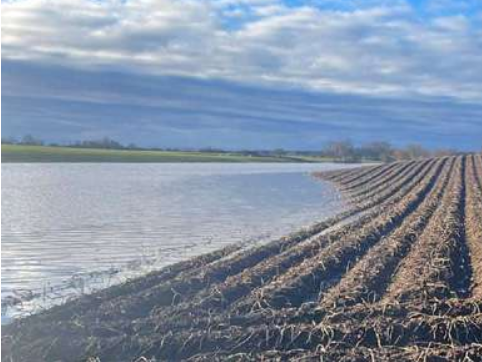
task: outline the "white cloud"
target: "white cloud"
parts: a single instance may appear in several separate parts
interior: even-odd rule
[[[4,58],[23,59],[89,68],[93,67],[126,69],[137,72],[215,78],[262,84],[354,93],[398,95],[430,95],[482,100],[482,48],[480,20],[462,13],[423,18],[405,3],[399,1],[386,5],[382,0],[370,2],[370,6],[330,9],[309,5],[291,8],[277,0],[112,0],[102,1],[76,0],[19,0],[2,4],[2,49]]]

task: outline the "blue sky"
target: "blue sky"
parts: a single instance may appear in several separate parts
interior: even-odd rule
[[[76,0],[19,0],[2,2],[2,136],[18,136],[29,133],[49,141],[62,142],[106,136],[147,146],[172,147],[194,147],[319,149],[325,141],[347,137],[356,142],[386,140],[398,145],[419,142],[431,147],[457,147],[463,149],[480,149],[482,145],[482,3],[478,0],[391,0],[118,0],[98,1]]]

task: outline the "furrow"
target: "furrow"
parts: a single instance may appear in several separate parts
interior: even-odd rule
[[[384,191],[388,187],[395,187],[393,188],[401,187],[405,184],[412,178],[416,176],[426,165],[435,163],[431,160],[414,164],[410,167],[406,168],[403,172],[396,176],[392,178],[388,178],[378,185],[368,188],[363,189],[349,194],[349,199],[351,202],[356,204],[361,202],[366,199],[369,199]]]
[[[472,276],[473,276],[471,292],[474,298],[482,299],[482,191],[478,183],[477,174],[476,161],[474,157],[468,157],[468,163],[466,169],[466,192],[465,215],[465,231],[472,269]]]
[[[464,252],[463,203],[464,193],[463,174],[464,162],[462,158],[458,158],[452,175],[441,203],[422,234],[402,264],[400,269],[395,276],[384,299],[395,299],[402,302],[429,302],[440,299],[467,295],[468,275],[467,264],[463,257]],[[459,275],[462,271],[465,275]]]
[[[366,166],[362,167],[361,166],[357,173],[345,174],[333,181],[334,182],[340,185],[345,185],[369,176],[374,173],[391,166],[392,165],[382,164],[378,166]]]
[[[474,174],[477,184],[478,188],[482,193],[482,156],[480,155],[474,155],[473,154],[472,159],[474,163],[475,175]]]
[[[395,317],[389,317],[369,318],[363,321],[353,320],[345,320],[341,323],[333,321],[317,324],[308,323],[259,325],[248,328],[244,328],[237,326],[224,326],[219,329],[212,329],[208,334],[204,331],[185,331],[157,337],[143,353],[150,358],[156,357],[162,360],[182,360],[196,355],[200,352],[228,351],[232,355],[254,351],[259,352],[272,350],[283,351],[293,351],[298,350],[315,351],[321,347],[335,346],[339,343],[350,348],[360,347],[375,348],[380,348],[384,346],[403,347],[415,345],[427,347],[434,344],[439,344],[445,346],[480,344],[482,337],[482,313],[465,317],[423,316],[413,316],[408,319],[401,320]],[[114,349],[100,357],[109,360],[115,353]]]
[[[287,306],[297,306],[323,291],[339,279],[361,255],[365,253],[385,235],[392,232],[400,224],[404,218],[413,212],[433,186],[441,169],[437,168],[432,174],[405,198],[386,206],[386,212],[355,233],[347,233],[329,245],[312,258],[304,260],[301,264],[290,269],[272,282],[256,290],[247,298],[239,303],[236,307],[236,313],[243,313],[254,308],[279,308]]]
[[[452,169],[453,162],[443,166],[443,170],[436,184],[416,211],[404,220],[401,226],[391,235],[385,237],[376,245],[341,279],[340,283],[328,291],[321,300],[322,308],[344,307],[360,303],[373,302],[377,301],[384,292],[392,275],[400,262],[408,253],[413,243],[423,231],[438,206]]]
[[[422,163],[423,162],[414,162],[401,165],[400,167],[396,168],[373,181],[368,185],[359,186],[355,188],[345,189],[342,188],[341,191],[347,193],[351,197],[355,197],[363,194],[368,193],[375,189],[386,187],[387,182],[398,180],[401,176],[402,177],[408,172],[409,172]]]
[[[382,203],[380,200],[385,200],[383,202],[387,202],[400,195],[400,191],[406,190],[408,185],[410,187],[415,187],[416,183],[421,181],[436,162],[437,161],[433,160],[424,165],[424,166],[419,173],[413,175],[413,178],[407,180],[406,184],[390,184],[383,188],[378,192],[374,194],[370,197],[365,196],[360,198],[350,200],[350,204],[354,205],[353,209],[357,210],[360,212],[364,212],[364,211]]]
[[[327,180],[331,181],[335,183],[342,183],[348,180],[355,179],[373,171],[375,169],[380,167],[384,167],[386,165],[381,165],[379,166],[371,166],[359,167],[352,169],[347,169],[328,171],[316,172],[315,175]]]
[[[457,346],[434,344],[430,346],[422,346],[398,347],[386,346],[374,348],[369,348],[361,346],[357,347],[348,347],[341,343],[334,342],[327,348],[320,348],[319,350],[311,351],[302,349],[292,350],[273,350],[261,352],[252,352],[238,353],[236,362],[276,361],[317,362],[362,361],[367,361],[388,362],[392,361],[403,362],[423,361],[452,362],[461,362],[476,361],[482,353],[482,346],[475,344],[467,346]],[[216,362],[229,360],[231,356],[226,352],[210,352],[196,355],[188,359],[189,362]]]
[[[343,191],[347,191],[368,185],[375,180],[383,176],[388,173],[398,169],[406,165],[403,163],[393,163],[389,164],[382,168],[377,170],[374,172],[362,178],[356,179],[352,182],[341,185],[340,189]]]

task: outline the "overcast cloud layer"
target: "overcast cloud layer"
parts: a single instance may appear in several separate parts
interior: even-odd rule
[[[4,133],[25,132],[32,124],[53,125],[46,116],[36,124],[37,114],[26,108],[25,98],[35,99],[35,109],[42,109],[42,114],[61,112],[64,123],[76,123],[84,132],[103,133],[110,117],[95,112],[94,104],[109,104],[115,96],[123,107],[136,106],[141,134],[150,127],[171,129],[174,138],[163,142],[192,145],[205,140],[183,130],[186,123],[195,129],[219,132],[217,143],[263,148],[257,142],[268,142],[274,146],[307,147],[302,141],[286,141],[294,130],[302,135],[308,125],[327,132],[313,141],[344,135],[359,140],[378,136],[408,142],[422,136],[433,138],[437,144],[447,143],[449,133],[466,141],[460,148],[481,146],[473,136],[474,131],[482,136],[482,6],[479,0],[386,1],[380,0],[283,1],[279,0],[117,0],[99,1],[77,0],[21,0],[2,3],[2,59],[9,61],[3,72]],[[93,77],[87,88],[77,91],[72,73]],[[57,124],[56,139],[74,138],[73,130]],[[53,77],[68,90],[61,100],[54,93],[65,93],[54,87],[48,77]],[[114,89],[109,78],[124,75],[129,82]],[[163,87],[163,92],[135,93],[142,82],[142,87]],[[229,112],[222,111],[227,89],[232,100]],[[74,114],[69,114],[67,104],[81,104]],[[35,77],[26,77],[16,70],[23,68],[30,70]],[[172,105],[165,98],[176,99],[176,117],[172,116]],[[122,128],[112,126],[109,132],[117,134]],[[396,135],[389,132],[393,125],[400,132]],[[21,89],[30,89],[31,96],[23,93]],[[258,92],[256,97],[245,98],[252,92]],[[286,129],[289,119],[294,129]],[[228,133],[228,129],[237,132],[237,136]]]

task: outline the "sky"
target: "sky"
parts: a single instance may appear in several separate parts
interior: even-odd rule
[[[30,134],[50,142],[70,142],[107,136],[123,142],[153,147],[252,149],[281,148],[318,151],[329,140],[350,139],[356,143],[384,140],[398,146],[419,142],[430,148],[452,147],[467,150],[482,149],[482,0],[107,0],[17,0],[2,2],[2,137]]]

